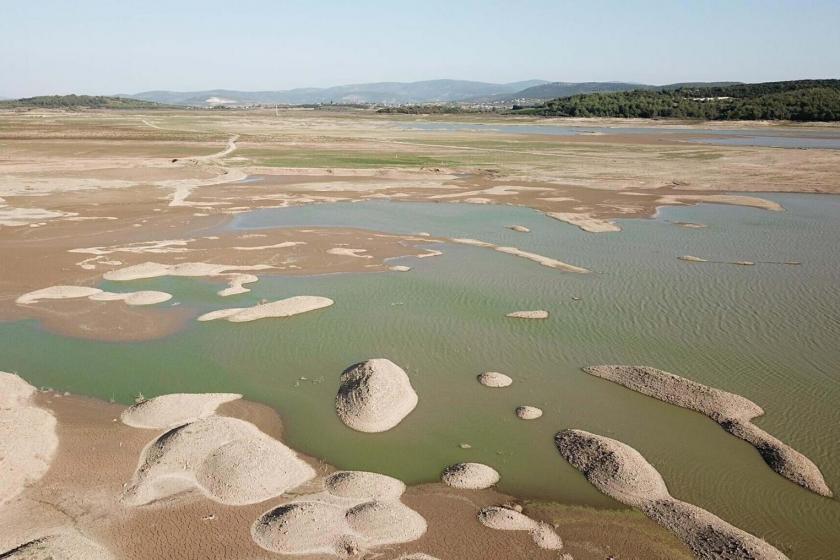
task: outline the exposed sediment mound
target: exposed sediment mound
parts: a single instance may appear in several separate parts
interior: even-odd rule
[[[114,281],[127,281],[168,276],[193,277],[205,277],[218,276],[234,272],[271,269],[270,265],[248,265],[244,266],[234,265],[225,265],[206,263],[194,263],[164,264],[152,262],[147,262],[106,272],[103,276],[104,279]]]
[[[499,530],[528,531],[536,545],[541,548],[551,550],[560,550],[564,547],[562,540],[556,533],[553,527],[545,523],[537,521],[516,510],[501,506],[490,506],[480,510],[478,516],[479,521],[488,528]]]
[[[369,500],[396,500],[404,493],[406,486],[402,481],[382,474],[362,471],[338,471],[329,476],[325,481],[325,486],[328,492],[333,496],[350,499]]]
[[[346,510],[338,505],[320,502],[297,502],[289,504],[282,505],[262,515],[252,527],[252,537],[257,544],[267,550],[284,554],[329,554],[341,557],[346,557],[357,553],[360,547],[348,525],[345,518]]]
[[[296,296],[273,302],[261,304],[246,308],[234,308],[218,310],[204,314],[198,317],[198,321],[209,321],[219,319],[224,319],[230,322],[246,322],[266,318],[279,318],[288,317],[330,306],[334,303],[331,299],[318,296]]]
[[[561,212],[546,212],[547,216],[573,225],[584,231],[592,233],[616,232],[621,230],[620,226],[611,221],[597,218],[587,213]]]
[[[35,405],[32,400],[37,390],[15,374],[0,372],[0,505],[16,496],[28,485],[41,478],[48,470],[58,445],[58,438],[56,432],[56,420],[52,413]]]
[[[562,456],[573,466],[582,472],[586,478],[602,492],[625,504],[638,508],[642,508],[651,501],[670,498],[667,488],[659,472],[645,460],[643,456],[634,449],[618,441],[579,430],[563,430],[555,436],[555,443]]]
[[[545,310],[531,310],[527,311],[520,311],[512,312],[505,315],[510,318],[529,319],[547,319],[549,316],[549,312]]]
[[[500,246],[480,240],[469,238],[453,238],[449,240],[454,243],[492,249],[496,251],[524,258],[550,268],[554,268],[577,273],[589,273],[590,270],[555,259],[534,253],[522,250],[515,247],[508,247]]]
[[[21,304],[29,304],[36,303],[43,299],[70,299],[88,297],[101,292],[102,290],[97,288],[81,286],[64,285],[60,285],[41,289],[26,293],[20,296],[16,299],[16,303]]]
[[[739,195],[715,194],[679,194],[677,195],[665,195],[656,200],[657,204],[665,204],[669,205],[685,203],[719,203],[754,207],[772,211],[783,211],[784,209],[781,205],[774,201],[751,196]]]
[[[678,221],[672,222],[672,223],[681,227],[689,229],[703,229],[709,227],[705,224],[701,223],[688,222]]]
[[[249,292],[250,290],[243,285],[256,282],[260,278],[242,271],[256,271],[270,269],[271,265],[226,265],[196,262],[189,263],[165,264],[150,262],[143,263],[106,272],[103,276],[106,280],[117,281],[127,281],[168,276],[189,277],[226,277],[228,281],[228,287],[218,292],[221,297]],[[247,250],[247,247],[234,247],[240,250]]]
[[[135,306],[152,305],[168,301],[172,298],[171,294],[165,292],[149,290],[144,291],[130,292],[125,293],[105,292],[105,291],[89,296],[88,300],[95,301],[122,301],[129,305]]]
[[[421,537],[427,528],[424,518],[403,504],[399,499],[405,487],[402,482],[387,476],[368,472],[340,471],[325,479],[326,492],[302,496],[300,500],[277,507],[263,514],[252,527],[252,536],[256,543],[267,550],[284,554],[329,554],[343,558],[353,556],[377,547],[413,541]]]
[[[525,420],[532,420],[540,418],[543,414],[543,412],[540,408],[531,406],[524,405],[516,408],[515,412],[518,418]]]
[[[157,429],[166,429],[182,425],[212,415],[221,404],[235,400],[240,399],[243,395],[228,393],[208,393],[204,394],[171,394],[163,395],[134,404],[123,412],[120,417],[121,421],[125,424],[136,428]]]
[[[56,300],[67,299],[86,298],[92,301],[123,301],[128,305],[137,306],[158,304],[170,300],[172,295],[165,292],[148,290],[144,291],[116,293],[104,291],[98,288],[80,286],[60,285],[41,289],[21,295],[16,299],[16,303],[25,305],[37,303],[45,299]]]
[[[477,380],[484,386],[495,388],[501,388],[510,386],[513,382],[513,379],[505,374],[498,372],[494,372],[485,372],[477,376]]]
[[[713,560],[787,560],[786,556],[766,542],[735,527],[706,510],[679,500],[670,495],[660,474],[633,448],[619,441],[580,430],[567,429],[558,433],[555,438],[556,445],[561,455],[576,468],[599,490],[621,502],[636,508],[661,525],[671,531],[687,545],[698,558]]]
[[[425,533],[427,526],[425,520],[416,512],[403,504],[398,500],[372,501],[360,504],[347,511],[345,517],[350,528],[356,533],[364,536],[366,546],[376,546],[414,541]]]
[[[9,560],[113,560],[113,556],[106,549],[77,533],[69,531],[41,537],[22,544],[11,550],[0,553],[0,559]]]
[[[774,471],[803,487],[821,495],[831,497],[832,493],[818,467],[809,459],[794,449],[752,423],[752,419],[765,413],[760,406],[742,396],[704,385],[659,369],[643,366],[602,365],[584,368],[587,373],[619,384],[630,389],[663,401],[704,414],[722,426],[726,431],[756,447],[764,460]]]
[[[218,296],[226,297],[232,295],[236,295],[250,292],[249,288],[244,287],[244,284],[256,283],[259,279],[256,275],[248,274],[242,274],[235,274],[230,276],[228,282],[228,287],[217,292]]]
[[[492,529],[505,530],[530,530],[536,527],[537,522],[522,513],[515,510],[499,506],[492,506],[481,509],[478,515],[479,521],[484,525]]]
[[[282,443],[269,437],[252,424],[235,418],[211,416],[173,429],[151,442],[144,450],[133,478],[124,491],[123,500],[127,505],[141,505],[196,488],[212,499],[226,504],[239,505],[256,503],[281,494],[316,476],[313,469]]]
[[[514,231],[522,233],[529,233],[530,229],[524,226],[520,225],[511,225],[513,226],[508,226],[508,228]]]
[[[451,487],[462,489],[483,489],[488,488],[498,483],[500,479],[499,473],[491,467],[480,463],[458,463],[445,468],[441,476],[441,481]]]
[[[337,414],[344,424],[353,429],[364,432],[383,432],[395,427],[417,406],[418,398],[405,371],[388,359],[372,359],[352,365],[341,374],[340,385],[335,404]]]

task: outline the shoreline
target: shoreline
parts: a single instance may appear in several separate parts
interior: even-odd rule
[[[257,560],[284,557],[261,550],[251,539],[249,525],[277,499],[241,506],[230,506],[214,502],[193,491],[137,508],[123,507],[116,501],[138,460],[141,447],[162,430],[132,428],[115,420],[127,407],[88,397],[39,391],[33,403],[50,411],[56,417],[59,445],[48,472],[0,509],[0,521],[7,528],[0,537],[0,550],[7,550],[30,540],[74,531],[123,559],[165,557],[173,553],[172,545],[178,541],[181,558],[203,558],[220,547]],[[387,547],[391,556],[422,552],[441,558],[457,557],[469,560],[485,558],[487,554],[502,554],[507,558],[556,558],[555,554],[535,547],[526,533],[494,530],[481,526],[476,515],[485,506],[522,502],[526,513],[531,513],[530,504],[492,490],[457,490],[435,483],[408,487],[402,501],[425,518],[429,528],[417,541]],[[549,512],[566,511],[566,505],[542,504],[533,512],[536,519],[558,523],[557,531],[564,540],[564,550],[580,560],[601,558],[591,554],[593,548],[641,555],[647,558],[691,558],[675,539],[633,513],[572,508],[576,515],[565,535],[563,517]],[[217,414],[250,422],[269,437],[282,441],[283,429],[278,414],[267,406],[238,399],[218,406]],[[336,469],[317,459],[299,454],[321,477]],[[92,467],[92,463],[112,465],[107,471]],[[189,552],[180,547],[190,544]]]

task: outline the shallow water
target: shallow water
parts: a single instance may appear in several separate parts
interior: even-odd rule
[[[613,437],[634,446],[661,471],[673,495],[699,505],[782,548],[794,559],[833,558],[840,545],[840,504],[797,487],[770,470],[751,446],[729,435],[706,417],[653,400],[579,371],[582,366],[600,363],[633,363],[651,365],[746,396],[766,408],[760,425],[815,460],[836,492],[840,490],[840,264],[840,197],[813,195],[765,195],[788,208],[783,214],[723,205],[666,208],[653,220],[622,220],[623,233],[589,234],[528,209],[502,206],[376,202],[319,205],[241,213],[229,227],[242,230],[270,226],[349,226],[404,233],[428,231],[435,235],[471,237],[533,251],[594,270],[588,275],[566,273],[482,248],[444,244],[442,257],[399,259],[414,268],[408,273],[347,274],[289,278],[263,276],[249,294],[219,299],[217,283],[183,278],[102,284],[110,290],[159,289],[175,294],[174,301],[200,312],[302,294],[324,295],[337,301],[334,307],[286,320],[199,323],[165,339],[140,343],[109,343],[71,339],[44,332],[32,321],[0,324],[1,369],[16,371],[35,384],[129,402],[138,391],[147,396],[176,391],[235,391],[278,408],[285,419],[289,444],[340,467],[383,471],[411,482],[433,480],[448,463],[470,459],[495,466],[502,474],[501,489],[516,495],[604,507],[621,507],[592,488],[553,448],[553,434],[573,426]],[[349,364],[371,357],[388,357],[406,369],[421,400],[416,410],[397,428],[382,435],[349,431],[335,416],[333,405],[339,373]],[[760,263],[752,267],[679,261],[684,253],[717,260],[802,261],[800,266]],[[480,387],[474,376],[486,370],[504,371],[516,380],[509,389]],[[552,311],[547,321],[512,320],[503,316],[509,311],[541,308]],[[546,415],[532,423],[517,419],[512,410],[521,403],[540,406]],[[672,221],[704,222],[706,229],[685,229]],[[523,224],[533,231],[525,235],[504,228],[512,224]]]
[[[453,132],[460,131],[534,135],[569,136],[592,134],[647,134],[700,135],[704,137],[684,139],[688,142],[717,145],[727,145],[784,148],[797,148],[840,149],[840,129],[830,129],[796,128],[792,127],[771,129],[763,128],[716,129],[689,127],[585,127],[554,125],[532,125],[520,124],[510,125],[491,123],[407,122],[397,124],[398,128],[431,131]]]

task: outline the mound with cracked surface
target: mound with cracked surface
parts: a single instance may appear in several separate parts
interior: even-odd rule
[[[372,359],[352,365],[341,374],[340,385],[335,404],[337,414],[344,424],[355,430],[370,433],[387,431],[399,424],[417,405],[418,398],[405,371],[394,363],[387,359]]]
[[[283,554],[327,554],[345,558],[382,546],[415,541],[425,533],[427,526],[423,517],[403,504],[399,499],[405,487],[401,481],[380,474],[354,471],[338,471],[326,479],[324,492],[302,496],[299,500],[275,508],[263,514],[252,527],[252,536],[257,544],[267,550]]]
[[[113,556],[104,548],[74,531],[68,531],[49,535],[32,540],[18,546],[11,550],[4,552],[0,552],[0,558],[7,560],[112,560]]]
[[[480,463],[460,463],[449,466],[445,469],[441,476],[441,481],[451,487],[463,489],[486,489],[498,483],[500,479],[499,473],[491,467]]]
[[[0,504],[14,498],[29,484],[41,478],[48,470],[58,445],[58,437],[56,433],[56,420],[52,413],[35,405],[33,401],[36,389],[14,373],[0,372]]]
[[[167,429],[182,425],[212,415],[221,404],[235,400],[240,399],[243,395],[228,393],[205,393],[203,394],[166,394],[136,403],[124,411],[120,416],[121,421],[126,425],[138,428],[155,429]]]
[[[296,296],[268,303],[260,304],[246,308],[234,308],[218,310],[204,314],[198,317],[198,321],[209,321],[219,319],[224,319],[230,322],[247,322],[265,318],[284,318],[312,311],[333,305],[334,301],[328,298],[317,296]]]
[[[786,556],[766,542],[733,526],[710,512],[672,497],[658,471],[651,465],[633,448],[619,441],[580,430],[569,429],[559,432],[555,437],[555,443],[561,455],[584,475],[597,489],[619,501],[640,510],[653,520],[672,532],[686,544],[698,558],[732,560],[787,560]]]
[[[704,385],[693,381],[652,367],[617,365],[601,365],[584,368],[586,373],[620,384],[627,388],[666,402],[704,414],[719,424],[728,432],[754,446],[768,465],[777,473],[805,488],[823,496],[831,497],[832,493],[818,467],[809,459],[794,449],[752,423],[752,419],[765,413],[759,405],[742,396]]]
[[[238,505],[257,503],[279,495],[315,477],[313,469],[282,443],[266,435],[251,423],[234,418],[210,416],[172,429],[151,442],[144,450],[135,474],[123,493],[123,502],[129,505],[141,505],[197,488],[210,498],[223,504]]]
[[[560,550],[564,547],[562,540],[551,526],[543,522],[539,522],[516,510],[502,506],[490,506],[480,510],[478,516],[479,521],[485,526],[492,529],[501,530],[528,531],[537,546],[544,549],[555,550]]]

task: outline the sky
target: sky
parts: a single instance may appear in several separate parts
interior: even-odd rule
[[[11,97],[70,93],[101,94],[132,93],[156,89],[187,91],[208,89],[271,90],[381,81],[411,81],[446,78],[499,82],[539,79],[554,81],[623,81],[656,84],[690,81],[767,81],[806,78],[840,78],[840,0],[680,0],[568,1],[564,0],[402,1],[167,0],[122,1],[108,0],[0,0],[0,96]]]

